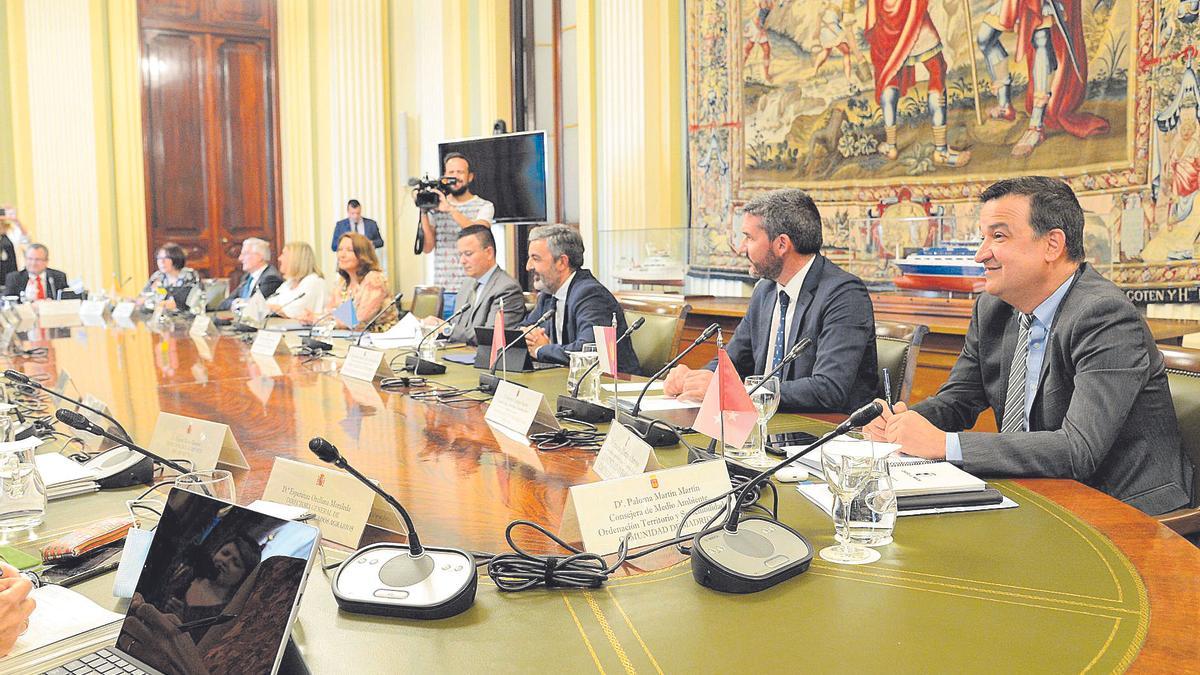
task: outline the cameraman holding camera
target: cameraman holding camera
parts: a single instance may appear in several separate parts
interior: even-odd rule
[[[430,253],[436,250],[434,284],[449,289],[458,288],[466,276],[458,260],[457,242],[460,229],[474,225],[491,226],[495,211],[493,203],[471,193],[470,186],[474,178],[468,159],[463,154],[451,152],[444,158],[443,178],[454,180],[452,186],[444,179],[436,192],[439,201],[435,210],[422,209],[421,224],[424,236],[422,253]],[[421,207],[420,190],[417,204]]]

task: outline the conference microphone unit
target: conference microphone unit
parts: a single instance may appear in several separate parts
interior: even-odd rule
[[[131,450],[140,454],[144,459],[138,463],[145,465],[145,479],[137,482],[146,483],[151,482],[153,475],[153,463],[159,463],[181,474],[191,471],[177,462],[162,457],[136,444],[130,439],[122,439],[97,425],[80,413],[65,409],[58,409],[55,414],[56,418],[61,422],[72,428],[106,438],[125,447],[108,451],[104,456],[109,456],[107,464],[114,463],[122,459],[119,455],[109,455],[109,453],[127,453]],[[117,487],[117,485],[107,485],[101,484],[101,487]]]
[[[687,347],[661,368],[646,382],[630,413],[618,410],[616,420],[627,427],[653,447],[662,447],[674,445],[679,442],[679,434],[663,421],[645,418],[639,415],[642,402],[651,385],[666,374],[684,357],[700,345],[710,339],[719,330],[720,325],[714,322],[706,327],[702,333]]]
[[[494,394],[502,378],[495,376],[497,364],[501,363],[508,349],[520,342],[531,332],[536,328],[554,317],[556,309],[551,307],[536,321],[525,329],[521,334],[498,351],[488,373],[480,374],[479,389],[482,393]]]
[[[321,437],[310,439],[309,448],[319,459],[346,471],[377,494],[401,516],[408,533],[408,544],[384,542],[369,545],[354,552],[337,568],[331,587],[338,607],[348,612],[424,620],[446,618],[462,613],[473,604],[477,587],[475,558],[461,549],[425,547],[421,544],[414,524],[404,507],[393,497],[351,466],[336,447]]]
[[[112,423],[121,433],[124,439],[117,438],[112,440],[122,444],[133,440],[125,428],[116,419],[102,411],[53,389],[46,387],[39,382],[19,371],[8,369],[3,374],[6,379],[20,386],[27,386],[44,392],[52,396],[94,413]]]
[[[472,307],[470,302],[466,304],[449,317],[441,322],[428,333],[424,335],[417,345],[415,354],[406,357],[404,369],[410,371],[415,375],[438,375],[446,373],[446,365],[427,360],[419,357],[423,343]]]
[[[802,453],[797,454],[760,473],[734,493],[729,515],[723,523],[695,534],[691,553],[693,578],[700,584],[718,591],[730,593],[751,593],[764,590],[808,570],[813,554],[812,546],[805,537],[791,528],[771,518],[752,516],[738,522],[743,499],[754,493],[753,487],[765,481],[781,469],[799,459]],[[817,440],[809,449],[816,448],[856,427],[864,426],[882,414],[882,405],[873,401],[852,413],[843,423]]]
[[[600,365],[598,359],[578,378],[570,394],[557,396],[557,411],[564,414],[571,419],[594,424],[610,422],[614,416],[614,412],[611,408],[578,398],[580,386],[589,374]],[[617,346],[645,324],[645,317],[639,317],[616,341]],[[620,392],[614,391],[614,398]]]
[[[360,346],[364,336],[367,335],[370,329],[386,312],[388,308],[393,306],[398,309],[404,293],[399,291],[394,297],[391,303],[383,305],[380,309],[367,323],[357,337],[355,346]]]

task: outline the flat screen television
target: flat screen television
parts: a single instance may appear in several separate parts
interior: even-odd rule
[[[450,152],[459,152],[467,158],[474,176],[471,192],[495,204],[495,222],[547,222],[546,135],[544,131],[531,131],[439,142],[439,166],[444,166],[444,159]]]

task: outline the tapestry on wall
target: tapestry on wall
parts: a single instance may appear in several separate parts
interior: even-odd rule
[[[741,203],[758,192],[783,187],[805,188],[822,207],[827,253],[870,282],[888,285],[901,275],[896,262],[922,247],[978,240],[976,195],[997,178],[1028,174],[1058,175],[1073,185],[1086,211],[1085,238],[1089,260],[1142,301],[1168,302],[1195,299],[1200,211],[1192,205],[1200,183],[1200,96],[1195,67],[1200,31],[1200,0],[692,0],[687,3],[688,114],[692,219],[691,266],[694,272],[744,274],[746,265],[736,257]]]

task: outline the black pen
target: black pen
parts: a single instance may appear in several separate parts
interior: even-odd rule
[[[883,385],[885,390],[885,400],[890,414],[894,414],[894,410],[892,400],[892,393],[889,370],[885,366],[882,370]]]

